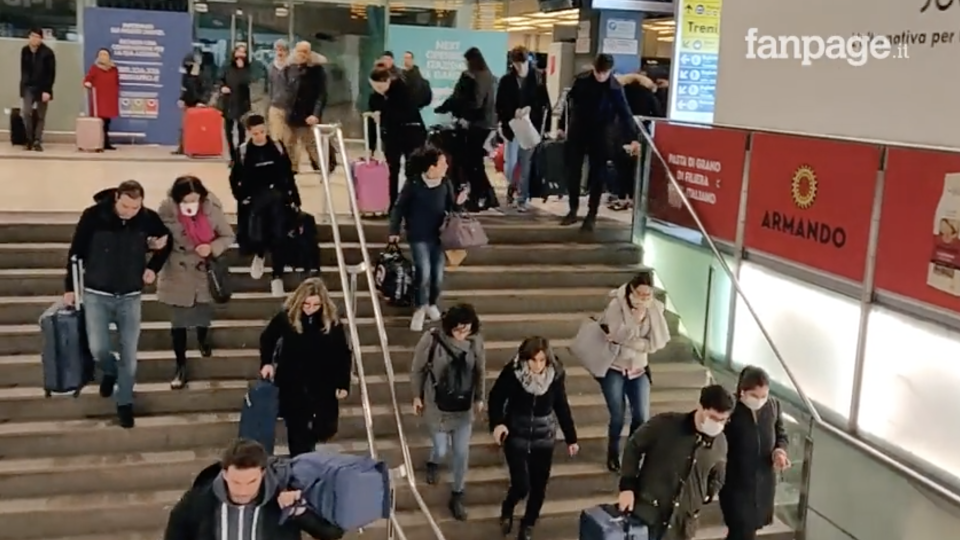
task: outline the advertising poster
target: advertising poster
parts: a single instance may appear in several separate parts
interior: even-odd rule
[[[427,126],[448,121],[442,115],[434,114],[434,109],[450,96],[456,83],[465,67],[463,55],[469,48],[476,47],[480,49],[492,73],[498,78],[502,77],[506,69],[508,47],[507,42],[507,32],[473,31],[451,28],[439,28],[415,26],[390,25],[388,32],[388,49],[394,53],[399,65],[405,51],[411,51],[423,77],[430,82],[433,94],[433,103],[420,111]]]
[[[192,51],[192,20],[189,13],[86,7],[83,20],[84,32],[83,54],[85,67],[92,65],[100,48],[108,49],[120,73],[119,117],[111,125],[111,131],[146,134],[143,142],[150,144],[176,145],[181,122],[181,115],[177,103],[179,98],[181,78],[180,67],[185,56]]]
[[[863,279],[881,149],[876,146],[758,133],[753,136],[746,210],[745,247],[858,282]]]
[[[741,131],[660,124],[655,128],[654,141],[687,196],[710,236],[731,242],[735,241],[746,152],[747,133]],[[667,178],[661,162],[654,157],[650,168],[648,211],[650,218],[693,229],[698,228]]]
[[[938,152],[902,149],[889,149],[884,187],[875,269],[875,288],[924,302],[945,309],[960,311],[960,197],[960,155]]]
[[[601,53],[610,54],[614,60],[614,72],[619,73],[634,73],[640,68],[640,47],[642,14],[637,12],[604,10],[600,12],[599,47]]]
[[[714,118],[719,57],[720,37],[720,21],[722,0],[682,0],[677,12],[676,33],[674,44],[674,57],[672,63],[672,90],[670,94],[670,118],[681,122],[712,123]]]

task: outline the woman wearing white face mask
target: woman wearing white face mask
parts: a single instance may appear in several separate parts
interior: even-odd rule
[[[760,367],[748,366],[741,371],[737,391],[738,402],[725,429],[728,446],[726,481],[720,493],[720,504],[728,530],[727,540],[755,540],[759,529],[773,522],[774,502],[777,473],[790,465],[787,454],[788,438],[782,423],[780,403],[769,397],[769,376]]]
[[[158,277],[158,302],[171,306],[172,340],[177,364],[170,386],[175,389],[183,388],[187,381],[186,345],[188,328],[196,328],[199,347],[202,356],[207,357],[213,354],[208,333],[213,313],[213,301],[209,288],[205,260],[211,257],[219,257],[234,241],[234,232],[227,219],[220,201],[194,176],[183,176],[176,180],[170,190],[168,198],[159,206],[158,213],[169,230],[173,248],[170,256]]]
[[[612,298],[603,315],[602,321],[609,341],[619,345],[619,351],[604,377],[598,378],[609,412],[607,467],[612,473],[620,469],[620,440],[625,422],[625,401],[630,403],[630,434],[650,418],[650,389],[652,380],[649,365],[649,355],[665,347],[671,336],[664,315],[665,306],[653,296],[653,275],[649,270],[638,273],[630,282],[611,292]]]

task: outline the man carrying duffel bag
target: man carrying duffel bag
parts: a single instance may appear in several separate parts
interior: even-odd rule
[[[300,540],[302,532],[320,540],[339,540],[345,534],[342,529],[305,508],[294,508],[294,503],[302,496],[299,492],[285,489],[285,485],[277,475],[267,452],[260,444],[253,441],[238,439],[227,448],[220,462],[207,467],[198,475],[193,484],[171,510],[163,540]],[[290,519],[282,519],[288,513]]]

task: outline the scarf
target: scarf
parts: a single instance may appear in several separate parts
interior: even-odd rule
[[[533,373],[529,368],[529,363],[524,361],[521,368],[515,371],[518,380],[525,391],[535,396],[543,396],[549,389],[554,379],[555,375],[554,367],[549,365],[540,373]],[[516,358],[515,361],[520,361]]]
[[[610,293],[617,299],[620,306],[624,323],[621,332],[630,333],[625,338],[617,341],[626,341],[631,338],[646,337],[650,343],[649,354],[663,349],[670,339],[669,327],[663,314],[663,305],[655,298],[646,309],[646,316],[649,320],[650,331],[647,336],[638,336],[641,324],[633,314],[626,300],[627,290],[627,285],[624,285]]]
[[[178,220],[193,247],[200,245],[209,244],[217,237],[208,217],[203,211],[202,207],[196,216],[191,217],[185,215],[177,208]]]
[[[107,71],[113,68],[114,66],[113,62],[110,60],[105,61],[107,62],[102,62],[98,60],[95,63],[96,66],[101,69],[105,71]]]

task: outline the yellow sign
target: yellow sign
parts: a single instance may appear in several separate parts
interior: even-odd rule
[[[722,0],[683,0],[681,7],[682,13],[677,30],[680,51],[702,53],[715,54],[719,53],[720,21],[720,16]]]

